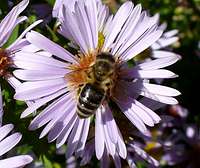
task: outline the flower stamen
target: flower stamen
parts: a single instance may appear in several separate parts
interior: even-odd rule
[[[8,56],[8,52],[5,50],[0,48],[0,77],[7,75],[8,71],[8,69],[12,63],[12,62]]]

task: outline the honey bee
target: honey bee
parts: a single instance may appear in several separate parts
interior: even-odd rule
[[[84,85],[83,86],[79,94],[77,108],[77,113],[80,118],[87,118],[94,114],[99,107],[109,94],[114,81],[113,80],[115,75],[115,71],[116,67],[115,60],[111,54],[103,52],[97,55],[95,63],[92,65],[91,70],[88,74],[88,82]]]

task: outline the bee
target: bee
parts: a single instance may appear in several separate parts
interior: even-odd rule
[[[99,107],[109,94],[114,81],[113,80],[113,79],[115,75],[115,68],[116,68],[115,64],[115,60],[111,54],[109,53],[104,53],[104,52],[97,55],[94,65],[92,65],[91,70],[88,74],[88,80],[89,82],[84,85],[81,90],[79,94],[77,108],[77,113],[80,118],[87,118],[94,114]]]

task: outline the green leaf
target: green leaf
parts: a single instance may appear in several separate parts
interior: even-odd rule
[[[53,168],[53,166],[50,160],[44,155],[43,154],[42,159],[44,164],[44,168]]]
[[[52,39],[55,43],[56,42],[59,40],[57,36],[53,30],[47,25],[46,26],[47,30],[48,30],[52,37]]]
[[[6,48],[12,44],[17,38],[19,33],[19,25],[17,25],[14,29],[11,35],[8,40],[4,46],[4,48]]]
[[[50,4],[52,7],[54,5],[55,1],[56,0],[46,0],[46,2]]]

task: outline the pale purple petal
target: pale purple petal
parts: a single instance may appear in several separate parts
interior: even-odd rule
[[[75,114],[73,119],[72,117],[73,120],[70,120],[70,122],[68,124],[61,133],[58,137],[56,143],[56,147],[58,148],[62,146],[66,141],[71,131],[75,126],[76,122],[77,124],[78,116],[76,115]]]
[[[20,20],[17,19],[19,14],[26,8],[29,2],[29,0],[24,0],[21,2],[12,9],[5,18],[1,21],[0,26],[0,32],[1,36],[0,37],[0,47],[7,41],[13,30]],[[25,19],[23,17],[23,19],[21,21]]]
[[[99,159],[103,156],[105,145],[104,140],[105,142],[104,132],[102,127],[103,121],[102,123],[101,112],[102,108],[98,108],[100,109],[97,109],[96,113],[95,128],[95,150],[97,159]]]
[[[118,139],[118,133],[117,126],[112,115],[112,113],[109,108],[110,107],[106,107],[106,111],[102,116],[103,123],[106,125],[109,136],[111,140],[114,144],[116,144]]]
[[[98,18],[97,16],[98,21],[97,22],[98,26],[98,30],[99,32],[103,32],[106,22],[109,16],[109,8],[103,4],[102,3],[100,0],[97,4],[98,14]]]
[[[177,55],[173,56],[157,59],[147,62],[145,62],[143,63],[138,65],[139,68],[145,70],[153,70],[166,67],[173,64],[179,60],[181,58]]]
[[[67,92],[67,90],[65,87],[64,89],[60,89],[62,90],[56,92],[56,93],[49,96],[47,96],[38,100],[33,104],[26,109],[21,115],[21,118],[27,117],[28,115],[32,113],[43,105],[47,103],[48,102],[49,102],[54,99]]]
[[[165,38],[160,38],[157,42],[152,45],[152,47],[154,50],[164,48],[178,41],[179,38],[177,37],[172,37],[167,39]]]
[[[80,48],[83,53],[87,53],[88,51],[88,47],[85,40],[84,39],[84,34],[81,33],[78,23],[76,21],[76,16],[72,13],[68,7],[69,6],[63,6],[63,13],[64,21],[65,22],[61,23],[61,27],[60,31],[61,33],[66,30],[67,33],[68,31],[67,36],[69,33],[69,35],[73,40],[75,42],[79,45]]]
[[[157,40],[159,39],[162,34],[162,31],[158,30],[156,31],[155,31],[152,33],[148,35],[147,34],[145,38],[144,36],[141,40],[137,40],[140,42],[138,42],[132,47],[131,48],[131,49],[122,55],[123,59],[125,60],[129,60],[138,54],[143,51],[150,46]]]
[[[114,155],[113,157],[114,163],[116,168],[121,168],[121,160],[119,156],[118,155]]]
[[[31,123],[29,127],[30,130],[33,130],[41,127],[51,120],[57,113],[58,116],[57,111],[57,109],[61,107],[65,103],[71,104],[71,94],[70,96],[67,92],[66,94],[60,97],[60,98],[53,102],[48,106],[36,117],[34,119]]]
[[[93,155],[95,150],[94,143],[94,139],[90,139],[92,140],[88,142],[85,147],[84,151],[81,156],[82,158],[80,165],[81,166],[85,165],[89,163]]]
[[[81,3],[81,0],[80,3],[75,3],[75,16],[77,20],[77,23],[80,25],[79,28],[80,31],[83,36],[85,42],[87,46],[88,50],[89,51],[95,48],[97,46],[94,46],[91,34],[91,29],[88,17],[87,16],[87,11],[85,9],[84,3]],[[93,0],[92,2],[94,2]],[[97,40],[97,37],[96,38]]]
[[[33,160],[33,158],[31,156],[27,155],[19,155],[21,156],[16,156],[9,158],[1,160],[0,161],[0,167],[5,168],[5,167],[8,168],[17,168],[21,167],[19,168],[23,167],[28,164],[32,162]]]
[[[127,150],[125,144],[125,143],[119,130],[118,128],[119,135],[118,138],[118,152],[120,156],[124,159],[127,157]]]
[[[111,45],[112,45],[115,39],[121,30],[122,26],[123,26],[127,19],[130,14],[131,10],[132,10],[134,5],[133,4],[133,3],[129,1],[129,2],[124,3],[119,9],[113,19],[111,25],[110,23],[110,28],[107,33],[108,33],[106,37],[105,38],[105,42],[103,48],[103,50],[105,50],[109,49]]]
[[[156,94],[156,95],[171,96],[177,96],[181,94],[178,90],[168,87],[160,85],[145,83],[143,83],[144,89],[144,91],[147,90],[150,92],[148,93]]]
[[[29,42],[33,44],[39,48],[49,52],[53,55],[57,56],[57,57],[69,62],[73,63],[77,62],[76,61],[73,55],[63,48],[57,44],[49,40],[49,39],[42,35],[34,31],[30,31],[32,32],[27,33],[26,37]]]
[[[152,110],[141,103],[139,101],[135,100],[136,105],[142,109],[152,118],[153,122],[157,124],[158,123],[160,122],[161,118],[153,111]]]
[[[2,139],[5,138],[14,127],[12,124],[9,124],[5,125],[1,127],[0,128],[0,143]]]
[[[141,103],[152,110],[155,110],[160,109],[160,108],[165,106],[165,104],[159,102],[146,97],[144,97],[140,99],[140,103]]]
[[[122,111],[125,115],[133,124],[134,125],[143,133],[144,133],[148,130],[147,129],[144,123],[135,113],[133,108],[130,107],[134,107],[132,105],[134,104],[132,98],[130,101],[125,104],[124,104],[121,102],[117,102],[117,103]]]
[[[88,14],[88,19],[90,26],[91,31],[91,35],[89,36],[92,36],[93,43],[93,47],[95,48],[97,47],[98,39],[97,21],[97,5],[95,1],[87,0],[86,0],[85,4],[86,10],[87,16]]]
[[[163,34],[163,37],[168,38],[172,37],[178,34],[179,31],[177,29],[173,29],[173,30],[168,31]]]
[[[152,164],[157,167],[158,165],[159,167],[159,162],[152,157],[148,155],[145,151],[138,147],[137,145],[131,144],[131,146],[137,154],[138,155],[145,160],[151,164]]]
[[[180,60],[181,58],[181,56],[169,51],[159,50],[153,50],[153,54],[152,57],[154,58],[158,58],[173,57],[179,57]]]
[[[26,34],[28,32],[36,26],[42,22],[42,20],[39,20],[35,22],[25,29],[21,35],[16,39],[14,43],[13,43],[7,48],[10,50],[16,49],[16,47],[18,44]]]
[[[48,135],[48,142],[51,142],[57,139],[57,137],[59,141],[59,138],[58,137],[66,136],[70,134],[69,128],[74,128],[72,127],[75,123],[75,121],[77,117],[76,112],[76,104],[72,103],[71,102],[71,107],[69,108],[67,108],[67,110],[64,115],[60,117],[60,118],[56,124],[51,130]],[[62,139],[63,143],[65,142]],[[69,129],[68,131],[67,129],[68,129]],[[63,139],[65,139],[64,137]],[[59,146],[61,146],[60,144]]]
[[[78,145],[83,129],[84,119],[78,119],[77,122],[72,130],[72,131],[69,137],[67,145],[68,147],[66,153],[66,158],[70,157],[75,151]]]
[[[22,137],[23,136],[19,133],[15,133],[7,137],[3,140],[0,142],[0,150],[1,148],[0,152],[0,156],[1,156],[7,152],[11,149],[17,144],[18,144],[20,140]]]
[[[178,104],[178,101],[174,98],[166,96],[159,95],[155,95],[151,93],[147,90],[147,91],[139,93],[141,94],[141,95],[154,100],[159,102],[167,104],[174,105]]]
[[[151,18],[150,19],[147,15],[146,17],[146,12],[144,12],[140,15],[140,20],[139,18],[138,23],[135,28],[133,32],[129,37],[127,37],[126,41],[123,41],[122,45],[121,45],[116,54],[121,56],[123,60],[127,60],[132,58],[147,48],[151,45],[157,40],[158,40],[161,35],[162,35],[162,31],[158,29],[157,28],[157,17],[155,16]]]
[[[112,53],[115,54],[117,53],[117,51],[119,48],[127,39],[132,33],[133,35],[133,32],[135,28],[136,24],[137,24],[140,17],[141,9],[142,11],[142,7],[140,4],[136,6],[132,11],[123,27],[118,36],[114,46],[113,49]]]
[[[176,74],[168,70],[160,69],[156,70],[141,70],[135,71],[135,74],[132,74],[132,77],[138,78],[149,79],[158,78],[156,79],[162,78],[160,79],[170,78],[174,78],[179,77]]]
[[[116,152],[116,145],[113,143],[112,142],[109,136],[107,127],[105,125],[101,125],[103,128],[104,133],[105,141],[106,148],[108,152],[111,156],[114,156]]]
[[[71,100],[70,102],[66,101],[66,103],[62,103],[64,104],[56,109],[58,115],[52,117],[50,122],[46,125],[41,133],[39,138],[42,138],[49,133],[54,126],[61,120],[61,121],[67,117],[69,117],[65,115],[68,115],[71,110],[72,110],[74,106],[75,105],[71,103]]]
[[[62,78],[68,73],[67,69],[66,72],[52,71],[50,71],[46,70],[48,71],[32,70],[15,70],[13,73],[16,77],[22,80],[27,81],[35,81],[46,80],[57,79]]]
[[[153,125],[154,127],[154,121],[152,119],[145,110],[138,105],[140,103],[138,102],[137,101],[133,99],[132,102],[131,107],[129,107],[132,113],[136,113],[135,114],[138,118],[139,119],[145,123],[147,125],[152,127]]]
[[[88,118],[84,120],[84,124],[81,137],[79,141],[79,143],[77,147],[76,153],[80,153],[83,152],[83,151],[85,147],[86,141],[88,136],[90,124],[90,118]]]
[[[18,52],[16,53],[14,58],[12,59],[15,61],[24,61],[43,64],[42,63],[45,65],[51,65],[53,67],[65,68],[69,66],[69,64],[55,59],[51,57],[47,57],[39,54],[37,53],[32,53],[21,51],[23,52]]]
[[[128,155],[126,159],[128,163],[128,164],[130,167],[131,168],[137,168],[136,164],[133,162],[135,161],[133,156]]]
[[[20,85],[20,87],[17,87],[16,90],[15,99],[24,100],[32,100],[40,98],[44,96],[47,96],[60,90],[66,87],[66,84],[65,79],[61,78],[60,79],[48,80],[44,81],[30,82],[25,82]],[[30,87],[31,85],[31,89]]]

